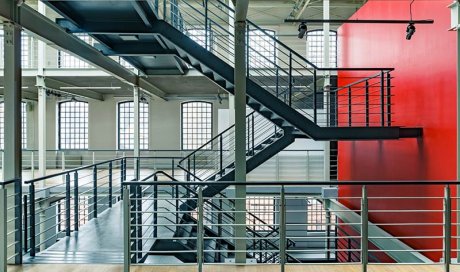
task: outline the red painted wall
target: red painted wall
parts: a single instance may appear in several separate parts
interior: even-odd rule
[[[406,25],[377,25],[345,24],[339,29],[340,59],[340,67],[392,67],[396,69],[392,74],[393,112],[394,125],[414,127],[422,127],[424,135],[421,139],[408,139],[389,141],[360,141],[339,143],[339,180],[456,180],[456,63],[458,59],[456,51],[456,33],[447,31],[450,26],[450,10],[446,7],[453,1],[449,0],[417,0],[413,5],[414,19],[435,19],[434,25],[416,25],[417,31],[410,42],[405,39]],[[370,0],[351,18],[356,19],[409,19],[409,1],[390,1]],[[369,196],[442,196],[442,186],[418,188],[408,186],[387,188],[369,188]],[[421,200],[371,200],[369,209],[396,209],[400,208],[433,209],[442,208],[441,199]],[[442,213],[397,214],[371,213],[370,220],[374,222],[442,222]],[[437,226],[425,227],[390,226],[385,228],[394,235],[442,235],[442,228]],[[442,248],[442,239],[423,240],[419,239],[406,239],[405,242],[417,249]],[[360,188],[346,186],[339,186],[339,197],[360,196]],[[347,81],[348,77],[356,75],[352,72],[340,72],[339,77],[339,86]],[[358,200],[353,201],[341,200],[350,207],[359,208]],[[434,260],[440,260],[440,253],[424,253]]]

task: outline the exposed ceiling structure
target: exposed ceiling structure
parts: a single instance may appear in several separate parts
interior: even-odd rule
[[[297,36],[297,25],[284,23],[285,18],[297,19],[301,18],[310,19],[322,19],[323,13],[323,0],[249,0],[248,19],[260,26],[277,29],[277,35],[281,37],[291,37],[291,45],[288,40],[288,45],[297,46],[304,42],[293,37]],[[107,74],[80,74],[72,76],[66,75],[64,69],[59,73],[48,77],[48,83],[51,88],[99,100],[103,99],[104,95],[129,96],[133,93],[131,85]],[[172,97],[211,96],[223,92],[216,85],[193,69],[188,71],[188,67],[183,67],[183,74],[162,75],[167,72],[160,71],[156,74],[149,71],[150,76],[145,78],[145,82],[153,85],[164,93],[164,98]],[[368,0],[330,0],[330,9],[331,19],[347,19]],[[34,74],[27,70],[23,82],[24,89],[30,99],[35,98],[36,82]],[[47,9],[47,16],[54,21],[58,16],[52,9]],[[34,8],[38,7],[37,0],[31,0],[26,3]],[[163,57],[152,57],[157,64]],[[0,74],[0,87],[3,86],[2,79]],[[339,26],[335,25],[331,26],[333,30]],[[91,2],[81,1],[82,5]],[[313,27],[321,28],[321,24]],[[145,62],[153,62],[149,60],[145,59]]]

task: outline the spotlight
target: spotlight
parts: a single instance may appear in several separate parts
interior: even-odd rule
[[[414,35],[416,31],[416,27],[415,27],[414,23],[409,23],[408,27],[407,25],[406,34],[406,40],[411,40],[412,36]]]
[[[298,36],[299,39],[303,39],[305,35],[305,34],[307,31],[307,25],[303,22],[299,25],[298,29],[299,33]]]

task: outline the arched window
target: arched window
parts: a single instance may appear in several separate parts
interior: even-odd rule
[[[21,132],[22,148],[25,149],[27,148],[27,120],[26,103],[22,101],[21,106]],[[4,150],[4,124],[5,126],[4,119],[4,102],[0,102],[0,149]]]
[[[269,36],[260,30],[257,29],[249,31],[249,68],[271,68],[275,67],[276,63],[276,48],[274,39],[271,38],[275,36],[275,31],[269,30],[263,30],[270,35]]]
[[[313,30],[307,32],[307,59],[314,64],[319,67],[324,67],[324,34],[323,30]],[[330,31],[329,34],[330,40],[329,51],[329,55],[330,63],[329,62],[330,68],[337,67],[337,33],[334,31]]]
[[[118,103],[118,149],[123,150],[134,150],[134,101],[126,101]],[[140,102],[139,115],[140,144],[140,149],[148,150],[149,146],[149,110],[148,103]]]
[[[59,149],[88,149],[88,103],[80,101],[67,101],[59,103],[58,114],[58,126],[59,144],[58,142]]]
[[[213,120],[212,111],[212,103],[206,102],[195,101],[189,102],[182,103],[181,108],[181,134],[182,150],[192,150],[198,148],[207,142],[212,138],[212,124]]]

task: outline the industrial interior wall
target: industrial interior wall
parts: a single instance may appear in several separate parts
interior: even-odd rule
[[[450,10],[446,7],[453,1],[449,0],[416,0],[413,5],[413,19],[434,19],[434,25],[416,25],[416,32],[411,41],[405,39],[406,25],[372,24],[345,24],[339,29],[340,59],[340,67],[394,67],[392,83],[392,98],[393,126],[423,127],[423,136],[419,139],[409,139],[382,141],[363,141],[339,142],[339,181],[356,180],[368,181],[395,180],[456,180],[456,65],[458,58],[456,51],[457,46],[456,33],[448,30],[450,26]],[[353,15],[352,19],[409,19],[409,1],[386,1],[370,0]],[[443,196],[443,186],[405,186],[383,187],[374,186],[369,188],[369,197],[394,196]],[[442,199],[370,199],[369,210],[384,209],[442,209]],[[370,212],[370,221],[376,223],[412,223],[421,222],[442,223],[442,213],[384,213]],[[402,225],[383,227],[394,236],[442,236],[442,226],[407,226]],[[342,202],[349,207],[359,209],[359,200],[344,199],[351,196],[361,196],[360,186],[339,186],[339,194]],[[418,249],[442,249],[442,239],[419,239],[410,238],[402,240],[411,247]],[[345,71],[339,73],[339,86],[350,82],[350,77],[359,75],[355,72]],[[422,253],[435,261],[440,261],[441,251]]]

